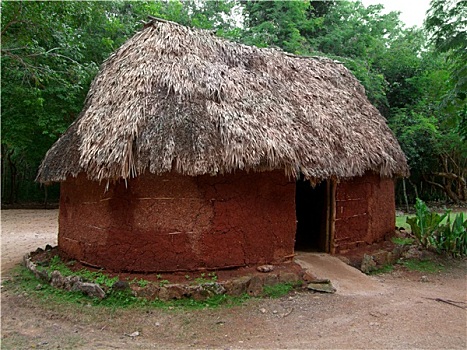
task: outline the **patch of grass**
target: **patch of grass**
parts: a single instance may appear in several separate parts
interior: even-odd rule
[[[161,287],[168,285],[170,283],[169,280],[161,280],[160,279],[159,284]]]
[[[380,267],[375,270],[369,272],[370,275],[376,275],[388,273],[392,272],[394,270],[394,266],[390,264],[387,264]]]
[[[408,259],[401,262],[401,264],[409,270],[412,271],[416,271],[430,273],[436,273],[444,270],[444,266],[440,264],[430,260],[429,260]]]
[[[135,278],[129,282],[131,284],[135,284],[142,288],[146,287],[150,282],[141,278],[139,279]]]
[[[392,242],[398,245],[402,245],[402,246],[406,245],[410,245],[414,243],[415,241],[415,239],[411,238],[394,237],[392,237],[391,240]]]
[[[86,280],[96,283],[102,286],[105,286],[109,288],[112,287],[113,284],[118,281],[118,277],[114,277],[112,278],[106,275],[101,272],[94,272],[86,270],[83,269],[75,273],[77,275],[81,277]]]
[[[201,273],[200,277],[194,279],[197,284],[202,284],[206,283],[215,282],[218,280],[218,276],[217,276],[216,272],[211,272],[206,275],[205,273]]]
[[[147,306],[150,302],[146,299],[142,298],[138,298],[132,294],[128,289],[123,291],[112,291],[108,294],[106,298],[102,299],[94,298],[92,300],[93,305],[107,307],[115,309],[118,308],[125,308],[142,307]]]
[[[4,287],[12,291],[16,294],[22,294],[26,293],[28,296],[32,296],[42,301],[48,302],[49,301],[55,301],[61,303],[86,304],[91,300],[80,292],[70,292],[55,288],[44,282],[36,278],[32,272],[22,266],[20,266],[12,270],[13,274],[13,278],[4,282]]]
[[[297,284],[289,283],[281,283],[270,286],[264,286],[263,291],[263,295],[272,298],[279,298],[288,294],[289,294],[292,289],[297,286]]]
[[[163,301],[157,300],[153,301],[148,305],[155,307],[171,309],[175,310],[194,309],[216,308],[223,307],[231,307],[241,305],[247,301],[251,299],[246,293],[240,296],[218,295],[213,296],[205,300],[184,299],[168,301]]]
[[[4,288],[9,290],[17,294],[22,294],[25,296],[32,297],[49,305],[53,304],[60,305],[88,305],[98,307],[102,307],[113,310],[131,308],[152,308],[175,309],[179,310],[188,309],[202,309],[207,308],[230,307],[240,305],[251,298],[246,294],[237,297],[225,295],[217,295],[202,301],[198,301],[191,299],[186,299],[174,300],[165,302],[160,300],[150,301],[144,298],[135,297],[130,290],[122,291],[109,291],[105,299],[91,298],[80,292],[67,291],[55,288],[44,282],[36,278],[33,273],[23,266],[20,266],[13,271],[13,278],[3,282]]]
[[[49,272],[56,270],[60,272],[64,276],[70,276],[75,275],[81,277],[83,280],[96,283],[102,286],[110,288],[114,283],[118,281],[118,277],[114,277],[112,278],[100,271],[95,272],[84,269],[75,272],[70,269],[67,264],[61,261],[60,257],[57,255],[52,257],[47,267],[37,267],[40,269],[46,270]]]

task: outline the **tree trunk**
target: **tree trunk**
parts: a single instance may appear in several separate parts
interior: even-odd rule
[[[408,214],[409,210],[408,198],[407,196],[406,187],[405,178],[401,179],[403,180],[403,193],[406,206],[406,211]]]
[[[440,184],[433,181],[428,180],[425,176],[424,180],[428,183],[436,187],[441,189],[449,198],[457,204],[460,202],[459,196],[454,192],[452,190],[452,182],[451,178],[447,177],[442,177],[443,181],[443,184]]]
[[[7,159],[9,164],[10,172],[10,188],[9,199],[9,203],[12,204],[15,202],[16,194],[16,184],[17,172],[17,168],[15,164],[12,160],[11,158],[12,152],[8,152]]]
[[[413,186],[416,198],[420,198],[419,195],[418,189],[416,184],[411,181],[410,178],[408,180],[411,185]]]

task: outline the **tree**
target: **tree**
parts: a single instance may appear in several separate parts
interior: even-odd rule
[[[21,200],[37,201],[44,196],[44,191],[33,181],[39,164],[48,149],[73,121],[81,110],[90,84],[98,70],[99,65],[115,50],[141,27],[142,21],[147,19],[148,14],[188,25],[211,29],[229,31],[233,25],[233,18],[229,15],[236,3],[232,1],[219,1],[205,3],[194,1],[156,1],[134,2],[118,1],[96,2],[75,1],[61,2],[35,1],[2,2],[1,46],[2,79],[1,83],[2,93],[2,138],[1,142],[2,162],[2,202],[15,202]],[[52,194],[57,199],[59,187],[55,187]]]
[[[266,47],[271,46],[279,48],[291,53],[300,54],[308,53],[310,48],[307,42],[306,37],[307,33],[312,32],[315,25],[316,20],[308,15],[311,9],[309,1],[243,1],[246,28],[242,40],[244,43],[261,47]]]
[[[444,190],[453,201],[467,201],[467,188],[466,184],[467,164],[467,147],[465,141],[467,137],[467,42],[467,1],[439,0],[432,0],[430,6],[425,23],[425,28],[431,36],[429,41],[433,46],[433,55],[444,61],[445,72],[443,80],[445,84],[444,89],[440,88],[436,106],[431,110],[438,115],[439,127],[442,136],[437,145],[437,154],[440,161],[439,166],[425,176],[425,180],[433,186]]]
[[[85,95],[85,90],[97,68],[94,62],[83,62],[83,46],[79,41],[80,33],[73,30],[73,26],[77,27],[88,17],[90,9],[85,3],[68,3],[64,4],[37,2],[26,3],[18,2],[3,2],[2,7],[2,97],[2,184],[6,185],[5,176],[10,175],[8,200],[13,203],[18,197],[19,179],[24,176],[29,177],[34,173],[41,158],[59,134],[63,132],[79,111]],[[50,12],[44,13],[45,7]],[[5,163],[5,158],[8,162],[8,168]]]
[[[419,72],[413,77],[406,80],[412,87],[412,99],[406,101],[405,106],[401,108],[393,107],[390,123],[408,159],[411,170],[411,176],[409,180],[418,196],[429,199],[439,198],[439,189],[453,202],[467,201],[467,189],[465,181],[467,170],[467,145],[459,133],[453,122],[449,109],[440,107],[445,95],[452,87],[452,82],[449,78],[450,74],[449,65],[443,56],[433,51],[426,51],[420,56]],[[423,191],[423,184],[427,184],[436,191],[433,198],[427,191]]]
[[[451,64],[451,69],[453,84],[453,90],[448,94],[447,99],[451,102],[456,99],[465,101],[467,97],[467,53],[466,49],[467,45],[467,1],[461,0],[432,0],[430,6],[425,23],[425,27],[431,35],[430,39],[437,51],[443,53],[447,53],[447,58]]]

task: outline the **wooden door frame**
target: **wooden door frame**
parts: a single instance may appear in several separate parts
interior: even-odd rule
[[[326,253],[335,254],[335,243],[334,245],[335,229],[336,205],[335,204],[336,197],[336,189],[337,185],[335,180],[331,178],[326,181],[326,216],[325,251]]]

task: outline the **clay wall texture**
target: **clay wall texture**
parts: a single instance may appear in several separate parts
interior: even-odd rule
[[[287,180],[282,171],[251,173],[239,172],[222,176],[207,176],[190,177],[171,173],[164,176],[146,174],[126,182],[120,181],[105,191],[105,184],[87,180],[84,174],[68,179],[61,186],[58,247],[67,256],[92,266],[101,267],[114,271],[138,271],[153,272],[224,268],[269,263],[278,263],[291,258],[293,253],[296,225],[295,202],[295,182]]]
[[[383,240],[386,236],[394,233],[395,217],[394,180],[389,178],[382,178],[378,175],[367,172],[364,176],[343,181],[337,185],[336,192],[336,208],[335,231],[334,242],[330,242],[333,246],[333,252],[337,253],[352,249],[362,245],[369,244]]]

